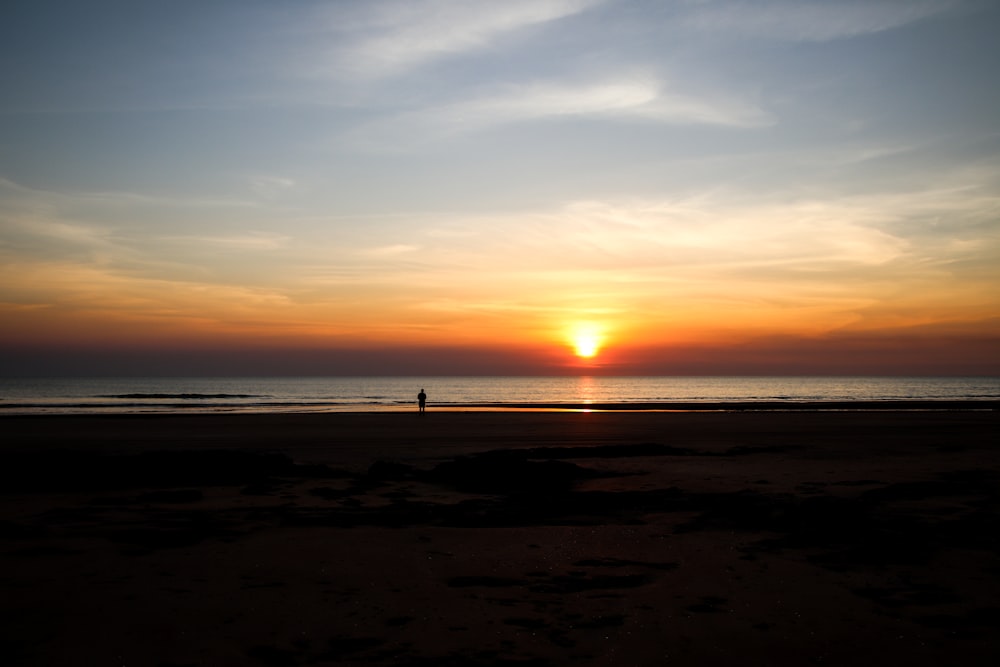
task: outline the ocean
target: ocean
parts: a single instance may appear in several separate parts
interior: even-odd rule
[[[0,378],[0,415],[29,414],[249,412],[310,412],[399,411],[415,409],[416,395],[423,388],[428,395],[428,408],[459,408],[473,404],[478,406],[614,404],[642,406],[651,404],[780,401],[794,402],[893,401],[984,401],[1000,399],[1000,377],[590,377],[245,377],[207,378]]]

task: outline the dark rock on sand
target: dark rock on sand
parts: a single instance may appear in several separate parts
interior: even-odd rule
[[[495,494],[541,493],[548,494],[563,492],[580,480],[591,479],[609,475],[604,473],[566,462],[549,460],[541,461],[528,460],[515,450],[492,452],[477,456],[463,457],[439,464],[421,477],[427,481],[448,486],[464,492]]]
[[[369,481],[379,482],[384,481],[397,481],[412,478],[415,470],[413,466],[395,462],[377,461],[368,468],[367,477]]]

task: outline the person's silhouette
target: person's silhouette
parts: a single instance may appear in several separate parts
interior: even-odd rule
[[[419,410],[421,413],[425,412],[426,402],[426,394],[422,387],[417,397],[418,400]]]

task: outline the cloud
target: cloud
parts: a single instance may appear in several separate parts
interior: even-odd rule
[[[248,178],[248,183],[252,192],[262,199],[273,199],[285,194],[296,187],[296,182],[292,179],[279,176],[257,175]]]
[[[201,248],[209,247],[214,251],[239,252],[273,250],[287,246],[291,238],[287,235],[269,232],[249,230],[236,235],[224,236],[207,234],[176,236],[162,236],[156,239],[156,243],[172,243]]]
[[[621,201],[580,200],[550,211],[432,220],[431,231],[444,227],[456,233],[422,249],[423,266],[388,270],[401,285],[417,280],[441,303],[461,302],[499,311],[501,303],[531,313],[559,315],[567,310],[615,307],[624,313],[622,321],[675,322],[690,327],[706,326],[769,330],[821,331],[877,320],[879,314],[897,309],[899,323],[977,316],[994,304],[997,270],[969,265],[972,257],[986,267],[999,267],[1000,239],[996,233],[964,238],[963,229],[1000,204],[994,195],[944,185],[921,192],[787,199],[787,195],[716,190],[673,200]],[[928,228],[922,218],[930,211],[951,231]]]
[[[346,46],[334,50],[333,70],[365,77],[396,75],[436,59],[487,48],[500,37],[524,28],[550,22],[579,13],[604,0],[505,0],[501,3],[490,0],[404,0],[385,2],[364,2],[361,13],[353,6],[347,14],[339,12],[330,16],[340,37],[349,41]]]
[[[655,77],[641,75],[632,77],[626,76],[580,83],[551,81],[510,84],[490,88],[465,99],[380,118],[355,129],[348,138],[362,147],[400,149],[516,123],[574,118],[615,121],[639,121],[672,125],[710,125],[743,128],[765,127],[775,122],[771,115],[753,103],[725,94],[699,96],[669,89]]]
[[[125,191],[65,190],[34,188],[0,177],[0,211],[46,211],[54,214],[59,211],[78,210],[87,207],[104,207],[106,211],[135,207],[145,207],[149,209],[195,209],[244,208],[257,205],[253,201],[246,199],[209,198],[192,196],[172,197]]]
[[[674,124],[711,124],[741,126],[758,126],[768,124],[769,118],[764,112],[750,105],[728,100],[700,98],[668,90],[653,77],[626,77],[577,85],[546,82],[512,86],[481,98],[462,102],[430,112],[437,121],[450,127],[474,128],[524,120],[572,116],[639,118]]]
[[[38,258],[61,258],[74,257],[81,260],[102,262],[128,251],[116,241],[113,229],[108,224],[86,222],[74,218],[66,213],[71,197],[34,190],[0,178],[0,256],[6,256],[14,261],[27,257]]]
[[[504,234],[485,245],[483,232],[447,246],[448,253],[469,253],[476,257],[467,261],[484,269],[559,273],[582,271],[597,275],[615,274],[615,281],[644,281],[658,275],[662,278],[724,276],[731,271],[759,272],[776,280],[777,274],[792,276],[802,272],[833,275],[852,268],[884,266],[906,254],[909,241],[879,227],[891,218],[869,209],[864,202],[840,202],[804,201],[789,203],[729,203],[724,195],[695,197],[684,200],[623,203],[581,200],[549,213],[466,220],[469,230],[504,229]]]
[[[389,258],[412,253],[420,250],[420,246],[407,244],[393,244],[369,249],[362,253],[373,257]]]
[[[900,27],[941,13],[955,6],[958,0],[805,0],[745,0],[715,2],[711,1],[697,4],[682,20],[683,25],[689,28],[707,32],[734,34],[755,38],[810,42],[822,42],[880,32]]]
[[[275,277],[274,265],[287,261],[285,252],[293,240],[285,234],[252,228],[243,203],[208,199],[154,197],[124,192],[63,192],[30,188],[0,178],[0,260],[9,265],[17,265],[26,282],[33,269],[50,276],[69,275],[68,271],[79,271],[81,276],[105,275],[119,281],[144,280],[180,283],[205,280],[228,282],[262,280]],[[0,297],[29,286],[9,283],[0,289]],[[229,207],[241,225],[236,232],[226,213]],[[64,287],[72,292],[83,287],[68,279]],[[52,267],[63,267],[58,273]]]

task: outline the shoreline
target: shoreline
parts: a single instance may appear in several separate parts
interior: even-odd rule
[[[383,442],[408,439],[434,446],[435,440],[478,439],[514,446],[538,437],[555,442],[599,435],[608,441],[642,437],[655,438],[662,432],[673,438],[703,439],[702,428],[725,431],[737,439],[743,432],[765,427],[770,432],[809,433],[815,431],[865,436],[867,429],[894,427],[918,437],[920,425],[940,430],[952,423],[997,423],[997,406],[970,402],[952,402],[929,409],[926,404],[888,402],[853,406],[851,410],[828,404],[800,404],[794,408],[740,404],[703,404],[701,409],[630,409],[622,404],[616,406],[565,408],[442,409],[431,405],[424,414],[416,410],[320,412],[158,412],[138,413],[0,414],[4,432],[0,453],[26,447],[48,447],[85,448],[89,442],[103,448],[117,442],[143,448],[160,446],[172,448],[184,445],[242,446],[293,449],[305,443],[314,446],[369,442],[376,447]]]

